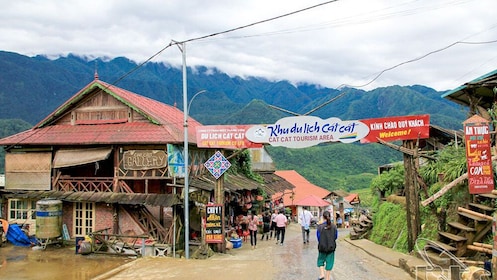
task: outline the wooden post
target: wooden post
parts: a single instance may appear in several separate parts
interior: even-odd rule
[[[415,170],[415,158],[411,155],[405,153],[403,154],[404,162],[405,190],[406,200],[406,213],[408,236],[408,251],[410,252],[414,249],[416,240],[419,235],[421,227],[420,225],[419,200],[419,191],[417,185]],[[412,150],[417,148],[412,140],[403,140],[403,147]]]
[[[492,258],[492,278],[493,280],[497,280],[497,232],[496,228],[497,224],[497,213],[494,213],[493,217],[492,228],[493,241]]]
[[[218,248],[220,252],[225,253],[226,249],[225,234],[225,217],[224,196],[224,174],[222,174],[216,181],[215,195],[216,203],[222,205],[221,224],[222,224],[221,228],[221,232],[223,237],[223,242],[219,244]]]
[[[120,209],[118,204],[114,203],[113,205],[112,203],[113,213],[113,234],[119,234],[119,209]]]

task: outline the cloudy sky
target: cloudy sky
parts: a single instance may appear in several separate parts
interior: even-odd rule
[[[0,0],[0,50],[9,51],[31,56],[42,54],[54,57],[70,53],[91,57],[126,57],[138,63],[145,61],[164,49],[150,61],[163,62],[180,67],[183,55],[177,46],[169,43],[186,41],[186,58],[188,66],[202,65],[216,68],[233,76],[256,76],[274,80],[288,80],[294,83],[304,82],[315,83],[328,87],[337,88],[345,85],[368,90],[384,86],[421,84],[441,91],[455,88],[466,82],[497,69],[497,0],[342,0],[336,1],[314,0],[213,0],[209,1],[193,0],[83,0],[28,0],[12,1]]]

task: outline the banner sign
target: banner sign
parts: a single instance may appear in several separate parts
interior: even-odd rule
[[[479,116],[475,115],[464,122],[464,127],[466,146],[466,153],[468,172],[469,194],[489,193],[494,189],[494,185],[492,165],[489,126],[488,121]]]
[[[205,229],[206,233],[205,237],[206,243],[223,243],[224,240],[222,232],[222,228],[223,224],[222,219],[222,205],[206,205],[206,216]]]
[[[245,138],[246,130],[251,126],[247,125],[215,125],[211,126],[201,126],[196,128],[197,146],[201,148],[222,148],[231,149],[254,148],[261,148],[262,144],[258,143],[254,143]]]
[[[282,146],[290,148],[304,148],[327,142],[336,142],[349,143],[357,141],[366,136],[369,132],[369,127],[360,121],[343,121],[338,118],[329,118],[324,120],[318,117],[312,116],[295,116],[279,119],[275,124],[269,125],[255,125],[249,128],[245,134],[246,138],[252,142],[259,143],[268,143],[274,146]]]
[[[404,116],[380,118],[360,120],[368,126],[369,130],[369,134],[365,137],[361,139],[361,143],[375,143],[380,139],[387,142],[401,140],[412,140],[429,138],[429,115],[416,115],[412,116]]]

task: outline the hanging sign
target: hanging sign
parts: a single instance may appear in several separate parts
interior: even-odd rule
[[[246,138],[251,141],[257,143],[268,143],[274,146],[281,146],[291,148],[304,148],[313,146],[327,142],[334,142],[351,143],[357,141],[366,136],[369,132],[368,126],[359,121],[343,121],[338,118],[333,117],[324,120],[318,117],[312,116],[295,116],[279,119],[275,124],[269,125],[255,125],[249,128],[246,133]]]
[[[215,178],[218,179],[231,165],[231,164],[219,151],[215,151],[217,152],[203,164]]]
[[[211,126],[201,126],[196,128],[196,132],[197,146],[203,148],[216,148],[233,149],[254,148],[258,148],[262,147],[262,144],[249,141],[245,136],[246,130],[251,126],[247,125],[213,125]]]
[[[206,243],[223,243],[222,224],[223,226],[222,217],[222,205],[206,205],[206,212],[205,233],[206,231],[205,239]]]
[[[403,116],[379,118],[360,120],[369,127],[369,134],[361,140],[361,143],[375,143],[380,139],[387,142],[401,140],[412,140],[429,138],[429,115],[415,115],[411,116]]]
[[[489,193],[494,189],[494,185],[492,165],[491,155],[489,125],[488,121],[477,115],[475,115],[464,122],[464,127],[466,146],[466,153],[468,172],[469,194]]]

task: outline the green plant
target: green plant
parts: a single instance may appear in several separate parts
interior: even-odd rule
[[[403,206],[397,204],[386,202],[384,202],[379,205],[378,209],[373,217],[373,223],[374,225],[370,236],[370,240],[378,244],[403,252],[407,252],[407,235],[406,212]]]
[[[387,171],[382,173],[376,177],[371,181],[370,187],[372,192],[381,192],[385,196],[396,193],[403,188],[404,184],[404,169],[403,165],[399,163],[400,164],[395,164],[393,168]]]

